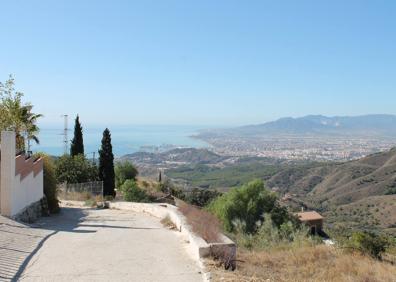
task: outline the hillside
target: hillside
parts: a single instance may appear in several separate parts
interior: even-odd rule
[[[166,170],[166,175],[179,183],[185,183],[191,186],[196,187],[226,190],[241,185],[255,178],[264,179],[267,187],[279,193],[285,203],[294,209],[299,210],[302,206],[318,210],[326,216],[326,223],[330,226],[342,227],[344,226],[355,227],[359,229],[380,229],[396,234],[396,148],[389,151],[374,154],[357,160],[346,162],[291,162],[261,158],[243,158],[225,166],[193,165],[185,165]]]
[[[391,194],[396,186],[396,148],[390,151],[374,154],[358,160],[342,163],[332,163],[319,165],[295,166],[284,168],[270,178],[267,182],[268,187],[279,189],[281,193],[291,193],[303,196],[307,196],[313,199],[324,207],[334,205],[346,204],[352,202],[371,196],[375,196]]]
[[[267,180],[267,186],[277,191],[281,194],[286,195],[291,205],[297,206],[303,204],[308,207],[317,209],[325,213],[328,223],[336,223],[340,225],[352,225],[360,228],[375,229],[380,228],[396,234],[396,148],[390,151],[374,154],[358,160],[342,163],[333,163],[315,166],[300,166],[284,168]]]
[[[131,161],[136,164],[157,165],[173,163],[178,164],[206,164],[217,163],[223,160],[225,158],[211,151],[206,149],[188,148],[177,148],[165,152],[159,153],[139,152],[131,154],[125,155],[120,160],[127,160]]]

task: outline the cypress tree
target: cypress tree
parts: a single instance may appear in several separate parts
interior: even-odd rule
[[[79,120],[79,117],[78,114],[75,120],[74,135],[73,141],[72,139],[71,143],[70,154],[71,156],[75,156],[80,154],[84,155],[84,151],[83,136],[82,128],[81,124]]]
[[[109,129],[106,128],[103,133],[103,137],[101,143],[101,148],[99,151],[99,177],[102,182],[103,180],[103,192],[104,196],[115,196],[115,183],[114,160],[114,156],[112,151],[111,136]]]

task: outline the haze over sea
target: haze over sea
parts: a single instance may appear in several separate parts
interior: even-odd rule
[[[149,146],[162,146],[164,149],[168,145],[172,145],[176,147],[191,147],[200,148],[209,146],[207,143],[190,137],[192,135],[208,127],[198,126],[174,125],[123,125],[121,126],[109,126],[112,137],[113,152],[116,157],[136,152],[142,150],[142,147]],[[32,145],[33,152],[43,151],[49,154],[58,156],[63,154],[64,150],[64,139],[62,125],[57,128],[53,127],[42,127],[39,135],[40,145]],[[102,135],[104,128],[94,127],[83,127],[85,153],[88,157],[92,157],[92,151],[97,153],[101,143]],[[73,129],[69,129],[68,134],[68,139],[71,140],[73,136]]]

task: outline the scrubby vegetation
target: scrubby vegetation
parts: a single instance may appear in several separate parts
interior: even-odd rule
[[[134,180],[130,179],[128,179],[120,186],[120,190],[122,193],[124,200],[134,202],[150,202],[151,200],[149,196],[146,192],[146,191],[138,187],[138,186]]]
[[[293,247],[292,244],[289,248],[273,249],[262,251],[252,251],[239,248],[237,258],[240,262],[235,272],[226,271],[222,268],[218,267],[218,262],[207,262],[208,267],[211,272],[213,281],[237,282],[258,281],[275,281],[279,282],[294,281],[298,282],[313,281],[339,282],[348,281],[392,282],[396,276],[396,266],[375,260],[368,256],[353,252],[347,252],[341,249],[328,247],[323,245],[306,245]]]
[[[138,176],[138,171],[137,169],[131,162],[127,161],[124,161],[116,163],[115,168],[115,183],[117,188],[124,184],[125,180],[136,180],[137,174]]]
[[[215,199],[221,195],[221,193],[215,190],[201,189],[195,188],[187,191],[180,188],[173,184],[169,179],[165,181],[158,184],[158,190],[163,193],[167,194],[182,200],[192,205],[200,207],[204,207],[206,206]]]
[[[237,187],[253,179],[259,178],[262,179],[267,179],[276,173],[280,168],[280,166],[275,164],[269,164],[265,162],[254,161],[254,162],[239,163],[235,165],[229,166],[223,168],[208,166],[209,165],[182,166],[178,168],[166,170],[166,175],[174,179],[182,179],[188,182],[192,187],[211,188]]]
[[[46,197],[49,211],[51,213],[58,213],[60,209],[59,206],[59,201],[57,195],[57,182],[55,172],[55,166],[53,161],[52,158],[47,155],[43,153],[40,153],[35,156],[37,157],[41,157],[43,160],[43,169],[44,193]]]
[[[276,195],[266,189],[261,181],[253,181],[239,188],[234,189],[215,200],[209,205],[208,209],[219,217],[228,235],[235,240],[238,246],[238,269],[234,272],[227,272],[219,268],[219,262],[211,260],[207,263],[211,269],[214,281],[375,281],[392,281],[396,274],[396,269],[392,264],[378,261],[385,257],[385,253],[395,242],[390,237],[380,234],[366,232],[338,233],[335,246],[325,246],[320,237],[309,235],[308,228],[298,223],[295,217],[285,208],[280,206]],[[389,262],[395,263],[394,257],[387,255]]]
[[[231,191],[221,196],[208,205],[208,210],[217,216],[221,220],[226,231],[231,232],[235,231],[237,222],[244,232],[250,234],[257,232],[261,223],[263,223],[265,219],[265,214],[268,214],[275,226],[279,227],[283,224],[289,222],[296,225],[296,220],[289,213],[285,207],[280,206],[278,199],[276,194],[266,189],[263,182],[259,180],[249,182],[249,183],[239,188],[232,189]]]
[[[194,188],[196,189],[192,189],[189,193],[185,193],[184,197],[185,201],[193,205],[200,207],[204,207],[206,206],[212,201],[221,195],[221,193],[215,190],[202,189]]]

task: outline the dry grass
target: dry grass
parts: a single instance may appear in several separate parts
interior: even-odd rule
[[[103,196],[101,195],[92,195],[91,193],[85,192],[71,192],[65,193],[61,191],[58,193],[58,197],[60,200],[73,201],[81,201],[85,202],[85,205],[89,206],[94,207],[98,205],[98,203],[103,203]]]
[[[158,187],[159,187],[159,183],[148,178],[140,177],[139,176],[136,180],[136,182],[139,188],[143,190],[155,201],[156,201],[165,197],[167,195],[159,190]],[[164,202],[168,202],[169,203],[167,200],[164,200]]]
[[[171,230],[176,230],[177,228],[177,227],[174,223],[170,218],[171,217],[167,216],[161,220],[161,222],[165,228],[167,228]]]
[[[179,200],[178,203],[178,207],[181,212],[186,218],[188,224],[192,227],[192,231],[204,239],[206,242],[211,243],[220,242],[220,237],[221,233],[219,220],[213,215],[205,211]]]
[[[216,262],[208,262],[208,267],[212,271],[213,281],[277,281],[296,281],[294,282],[305,281],[341,282],[346,281],[350,282],[354,281],[375,282],[391,282],[395,281],[396,275],[396,266],[387,263],[376,261],[360,254],[347,252],[330,247],[321,245],[313,247],[304,247],[280,251],[269,251],[251,252],[243,250],[239,251],[237,259],[243,261],[238,263],[238,269],[234,272],[226,271],[216,265]]]

